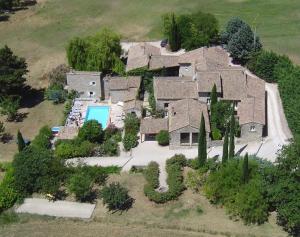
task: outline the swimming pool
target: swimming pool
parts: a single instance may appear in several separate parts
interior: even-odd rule
[[[102,124],[102,128],[104,129],[107,127],[107,123],[108,123],[110,107],[108,106],[88,106],[86,116],[85,121],[92,120],[96,120],[100,123]]]

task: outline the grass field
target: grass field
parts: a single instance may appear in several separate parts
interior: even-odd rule
[[[144,196],[143,192],[144,178],[140,174],[132,175],[123,172],[121,175],[114,175],[109,181],[119,181],[130,190],[130,194],[135,200],[133,207],[127,212],[110,214],[103,206],[101,202],[99,201],[95,210],[93,220],[87,222],[70,220],[36,217],[21,216],[20,220],[17,224],[7,225],[0,232],[5,236],[52,236],[62,237],[71,236],[109,236],[113,237],[118,236],[155,236],[159,237],[172,236],[180,236],[227,237],[231,236],[240,237],[285,237],[286,233],[281,230],[275,223],[275,218],[271,215],[269,223],[259,226],[253,225],[249,226],[245,226],[242,222],[230,220],[223,209],[212,206],[203,196],[193,193],[189,190],[185,191],[178,201],[174,201],[163,205],[157,205],[151,202]],[[204,213],[198,213],[197,208],[199,205]]]
[[[38,0],[38,4],[25,11],[20,11],[15,14],[6,22],[0,22],[0,45],[7,44],[11,47],[20,55],[26,57],[29,63],[31,72],[29,80],[32,85],[38,86],[42,83],[38,79],[42,73],[50,69],[56,64],[65,60],[65,53],[64,48],[68,40],[73,37],[91,34],[105,26],[110,27],[122,34],[123,39],[134,40],[145,40],[161,38],[160,26],[161,22],[161,14],[171,11],[178,12],[187,12],[198,10],[214,13],[219,20],[221,27],[232,16],[239,16],[246,20],[252,27],[256,27],[257,31],[266,47],[278,52],[287,54],[293,58],[296,62],[300,63],[300,33],[299,29],[300,17],[299,11],[300,2],[293,0],[218,0],[164,0],[91,0]]]

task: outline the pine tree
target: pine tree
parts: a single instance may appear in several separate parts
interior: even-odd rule
[[[176,51],[180,49],[180,40],[178,24],[177,25],[176,19],[174,13],[171,16],[171,21],[169,35],[169,44],[172,51]]]
[[[226,130],[224,138],[223,150],[222,163],[225,164],[227,162],[228,158],[228,128],[226,128]]]
[[[248,154],[247,152],[244,158],[243,165],[243,183],[247,183],[249,179],[249,174],[248,159]]]
[[[25,146],[25,142],[22,135],[20,131],[18,130],[17,136],[18,148],[19,152],[23,150],[24,149],[26,145]]]
[[[232,108],[232,112],[230,124],[230,128],[229,143],[229,159],[233,158],[235,154],[235,145],[234,141],[235,129],[235,121],[234,112],[234,108]]]
[[[199,130],[198,147],[198,157],[199,165],[202,166],[206,163],[207,155],[207,146],[206,135],[205,122],[204,117],[202,112],[200,126]]]

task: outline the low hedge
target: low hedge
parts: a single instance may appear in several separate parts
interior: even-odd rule
[[[9,208],[13,206],[16,201],[20,198],[20,195],[14,187],[14,183],[15,181],[13,168],[10,166],[6,171],[4,178],[0,185],[0,213],[4,210]]]
[[[92,155],[93,149],[95,145],[91,143],[88,141],[82,141],[78,139],[73,139],[75,140],[69,140],[59,141],[56,143],[55,156],[59,158],[66,159],[77,157],[87,157]]]
[[[182,155],[176,155],[166,161],[166,170],[168,174],[167,182],[169,186],[168,192],[163,192],[161,193],[156,191],[159,185],[159,167],[157,163],[153,162],[150,163],[144,173],[147,183],[144,187],[144,194],[152,201],[156,203],[165,203],[171,200],[177,199],[182,193],[185,188],[183,181],[182,169],[186,164],[186,158]]]

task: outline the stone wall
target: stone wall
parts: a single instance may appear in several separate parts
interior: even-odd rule
[[[256,123],[249,123],[247,124],[241,125],[241,135],[240,139],[244,141],[250,141],[261,140],[263,135],[263,128],[264,126],[260,124]],[[254,126],[255,130],[251,130],[251,126],[253,128]]]
[[[188,126],[184,128],[183,128],[170,132],[170,147],[171,149],[189,147],[196,146],[199,144],[192,144],[191,141],[192,137],[192,133],[198,133],[199,131],[200,130],[190,126]],[[181,144],[180,139],[180,134],[182,133],[190,133],[190,144]],[[208,148],[210,145],[210,137],[208,132],[207,134],[207,142]]]
[[[87,97],[96,98],[100,98],[101,96],[101,73],[99,72],[78,72],[77,71],[73,72],[67,73],[67,81],[68,89],[77,91],[80,95],[80,97],[86,98]]]

